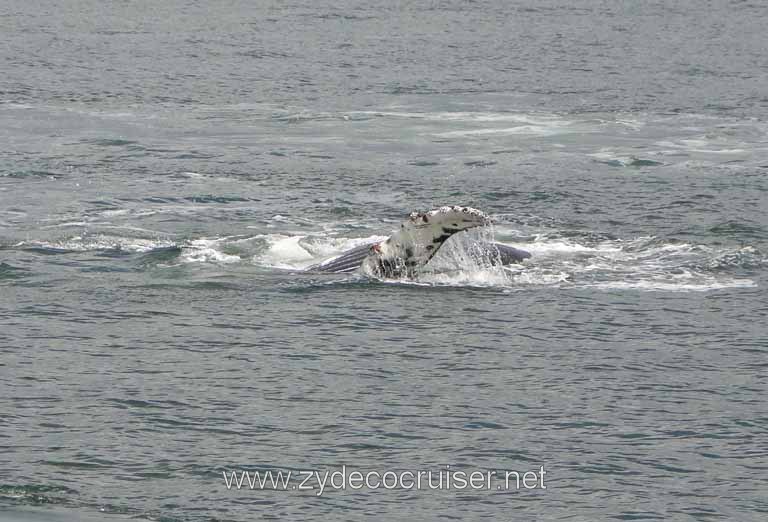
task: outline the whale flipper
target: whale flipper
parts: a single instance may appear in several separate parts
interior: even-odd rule
[[[370,255],[372,246],[378,242],[372,242],[366,244],[360,245],[349,250],[337,256],[317,264],[310,266],[305,270],[310,271],[336,273],[353,272],[357,270],[361,267],[363,261]]]

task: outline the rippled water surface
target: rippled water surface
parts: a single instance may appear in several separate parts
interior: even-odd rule
[[[768,10],[761,2],[344,2],[8,2],[0,8],[0,369],[0,520],[448,520],[765,520],[768,515],[768,326],[768,64],[765,51]],[[448,204],[471,205],[492,215],[493,227],[452,238],[416,279],[375,281],[358,274],[315,274],[302,269],[362,243],[386,238],[410,212]],[[222,471],[337,471],[344,467],[364,471],[546,471],[546,489],[284,491],[227,489]],[[486,237],[533,253],[521,266],[495,267],[474,262],[466,253],[474,238]]]

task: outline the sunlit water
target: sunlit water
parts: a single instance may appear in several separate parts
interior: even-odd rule
[[[231,2],[223,5],[177,1],[154,4],[83,2],[5,2],[0,16],[0,261],[0,520],[250,520],[259,519],[402,520],[764,520],[768,513],[767,296],[768,236],[768,101],[765,53],[766,6],[750,2],[675,3],[433,2],[402,4]],[[222,470],[339,470],[342,465],[359,470],[548,470],[546,491],[328,491],[324,493],[227,490]],[[452,238],[415,280],[374,281],[359,274],[319,274],[303,269],[357,245],[386,238],[412,210],[425,210],[446,204],[471,205],[492,215],[492,227]],[[523,264],[502,268],[474,260],[467,249],[480,236],[532,252]]]

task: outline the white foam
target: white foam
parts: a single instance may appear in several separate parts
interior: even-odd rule
[[[190,241],[190,243],[182,249],[180,260],[186,263],[212,263],[227,264],[241,262],[241,256],[228,254],[220,250],[220,246],[227,238],[215,238],[213,239],[201,239]]]
[[[88,236],[74,236],[66,239],[55,241],[32,241],[19,243],[17,246],[25,246],[66,250],[81,252],[103,250],[118,250],[141,253],[150,251],[159,248],[165,248],[175,246],[175,242],[170,240],[154,239],[146,239],[125,237],[104,235],[90,235]]]
[[[228,264],[241,262],[242,260],[239,256],[226,254],[214,248],[203,247],[199,248],[193,248],[185,247],[182,251],[180,258],[181,261],[185,263],[215,263]]]
[[[516,285],[542,285],[546,286],[555,285],[559,285],[570,281],[571,275],[563,271],[549,271],[543,270],[532,269],[520,271],[512,271],[513,276],[511,281]]]
[[[301,269],[360,245],[384,240],[387,236],[376,235],[359,238],[349,238],[318,235],[300,235],[268,234],[260,237],[267,241],[268,247],[265,251],[254,256],[254,262],[267,266],[284,269]]]
[[[484,227],[453,236],[413,281],[394,280],[406,284],[484,287],[508,289],[522,289],[540,286],[620,290],[684,292],[756,287],[755,281],[727,272],[734,267],[762,265],[768,261],[764,255],[751,246],[730,249],[686,243],[674,243],[653,237],[638,237],[630,239],[597,240],[589,235],[564,237],[554,229],[535,235],[518,231],[504,235],[518,239],[503,241],[506,245],[531,252],[533,256],[520,264],[500,267],[472,255],[472,247],[477,240],[493,241],[493,229]],[[179,259],[183,263],[233,264],[248,261],[266,267],[293,270],[300,270],[358,246],[384,240],[387,236],[346,237],[338,223],[325,225],[314,223],[324,231],[308,233],[297,226],[297,230],[271,234],[242,235],[195,239],[184,245]],[[172,240],[146,239],[103,234],[86,234],[57,241],[20,243],[22,247],[27,245],[79,251],[113,249],[140,252],[178,245]]]
[[[452,112],[417,112],[395,111],[359,111],[350,114],[368,115],[372,116],[441,121],[482,122],[514,122],[526,124],[540,125],[560,120],[554,116],[544,114],[532,115],[521,113],[487,112],[464,112],[460,111]]]
[[[689,148],[698,147],[703,147],[707,145],[709,141],[705,139],[681,139],[677,141],[683,146]]]
[[[508,244],[511,246],[529,251],[533,254],[544,255],[570,254],[591,253],[617,253],[622,251],[622,247],[613,242],[608,241],[599,243],[593,246],[585,245],[565,239],[547,239],[542,235],[536,235],[533,243],[519,244]]]
[[[654,143],[660,147],[665,147],[669,149],[706,154],[741,154],[750,152],[742,147],[743,143],[729,143],[717,140],[713,141],[705,138],[700,138],[696,139],[680,139],[676,141],[669,141],[665,140]],[[713,148],[713,146],[719,146],[722,148]]]
[[[456,286],[497,287],[505,287],[510,285],[512,279],[504,269],[500,267],[478,269],[462,270],[444,272],[426,272],[417,278],[417,282],[441,285]]]
[[[256,261],[266,265],[278,268],[293,269],[309,265],[314,257],[304,248],[298,243],[306,236],[291,236],[271,235],[269,247],[267,251],[255,257]]]
[[[65,227],[82,226],[86,226],[89,224],[84,221],[74,221],[70,222],[59,223],[52,225],[48,225],[41,227],[42,229],[61,228]]]
[[[642,165],[644,161],[648,165],[663,165],[663,162],[658,159],[651,159],[648,157],[641,157],[631,154],[628,155],[613,151],[606,150],[602,150],[598,152],[587,154],[587,156],[592,157],[601,162],[607,163],[618,166],[625,166]],[[655,152],[651,152],[647,155],[659,155]]]
[[[13,102],[11,101],[0,101],[0,107],[7,109],[18,109],[22,110],[27,109],[31,109],[35,108],[31,105]]]
[[[603,282],[580,285],[587,287],[597,288],[605,290],[624,289],[647,291],[690,292],[694,291],[699,292],[730,288],[749,288],[758,287],[754,281],[747,279],[727,279],[720,281],[712,281],[697,283],[685,283],[658,281],[651,280]]]
[[[569,132],[564,127],[568,123],[563,121],[564,126],[549,126],[523,125],[515,127],[501,128],[489,128],[451,131],[435,133],[434,136],[439,137],[458,137],[471,136],[494,135],[524,135],[549,136]]]
[[[740,148],[736,148],[734,149],[692,149],[693,152],[707,153],[712,154],[742,154],[747,152],[747,150]]]
[[[132,210],[128,209],[117,209],[115,210],[106,210],[102,211],[102,215],[105,217],[115,217],[130,214]]]
[[[735,279],[705,272],[695,266],[707,266],[708,260],[719,254],[711,248],[685,243],[666,243],[654,237],[639,237],[629,240],[612,240],[594,241],[557,237],[555,232],[536,235],[526,241],[504,242],[510,246],[529,251],[534,256],[520,264],[502,267],[490,265],[489,260],[479,260],[471,254],[470,246],[478,239],[492,240],[492,230],[482,229],[455,236],[443,246],[424,271],[413,280],[397,279],[385,281],[403,284],[423,285],[489,287],[512,289],[541,286],[649,291],[701,291],[738,287],[753,287],[756,283],[748,279]],[[259,263],[278,268],[301,269],[361,244],[384,240],[386,236],[371,236],[359,238],[346,238],[323,233],[314,235],[262,235],[269,245],[266,251],[254,258]]]

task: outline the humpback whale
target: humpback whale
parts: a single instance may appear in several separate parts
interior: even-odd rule
[[[445,206],[425,212],[412,212],[395,233],[384,241],[360,245],[337,256],[307,268],[308,271],[339,273],[359,270],[366,275],[377,278],[395,278],[412,277],[430,261],[447,239],[458,232],[489,224],[491,219],[481,211],[470,207],[454,206]],[[469,250],[470,255],[479,259],[488,259],[491,263],[504,265],[521,262],[532,255],[528,252],[498,243],[481,241],[472,244]]]

